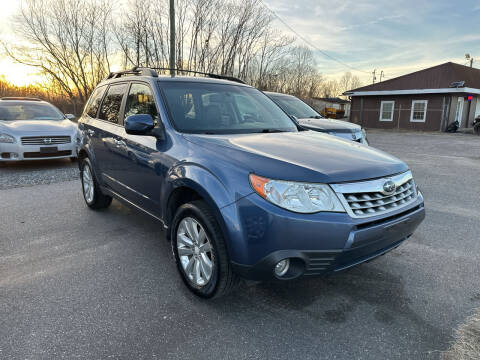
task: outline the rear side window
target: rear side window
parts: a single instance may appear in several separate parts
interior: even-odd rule
[[[100,108],[99,119],[100,119],[117,124],[119,123],[119,114],[122,102],[123,97],[127,89],[127,84],[118,84],[110,86]]]
[[[87,105],[85,113],[89,116],[93,118],[95,118],[97,114],[98,110],[101,100],[106,88],[107,87],[103,86],[95,89],[91,96],[89,101]]]
[[[129,116],[139,114],[147,114],[151,115],[155,122],[157,123],[159,119],[157,110],[152,92],[148,86],[143,84],[133,83],[130,89],[127,99],[125,109],[125,113],[124,117],[126,118]]]

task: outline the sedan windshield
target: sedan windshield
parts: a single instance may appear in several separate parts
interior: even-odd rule
[[[290,115],[292,115],[299,119],[312,118],[319,118],[322,116],[318,113],[308,105],[299,99],[295,97],[291,96],[272,96],[272,99],[285,111]]]
[[[296,132],[297,128],[293,122],[272,100],[256,89],[244,86],[208,83],[178,82],[166,82],[158,82],[165,98],[174,127],[179,131],[187,133],[220,134],[281,132]]]
[[[18,101],[2,101],[0,104],[0,120],[12,121],[31,120],[64,120],[64,115],[60,111],[50,104]]]

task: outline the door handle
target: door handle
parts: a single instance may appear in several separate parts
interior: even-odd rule
[[[122,140],[114,139],[115,144],[118,146],[126,146],[126,143]]]
[[[87,129],[86,132],[89,136],[93,136],[95,133],[93,130],[89,129]]]

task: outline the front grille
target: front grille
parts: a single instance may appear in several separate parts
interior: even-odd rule
[[[378,179],[370,181],[345,184],[334,184],[332,186],[339,196],[348,213],[353,217],[360,218],[378,215],[398,209],[412,202],[416,199],[417,195],[415,184],[410,171],[406,173],[389,178]],[[383,185],[390,180],[394,182],[396,186],[395,192],[389,194],[384,192]]]
[[[47,158],[52,157],[67,156],[72,155],[72,151],[68,150],[64,150],[66,151],[59,151],[50,153],[32,152],[26,152],[23,154],[24,158]]]
[[[415,197],[413,180],[412,179],[398,187],[394,194],[390,195],[384,195],[380,192],[370,193],[372,192],[345,194],[343,194],[347,201],[352,211],[358,216],[369,215],[373,215],[379,212],[384,212],[405,204],[410,201]]]
[[[71,137],[69,136],[31,136],[27,137],[22,137],[21,140],[22,145],[46,145],[63,144],[67,144],[71,142]]]

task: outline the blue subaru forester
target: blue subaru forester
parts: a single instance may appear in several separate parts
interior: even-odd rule
[[[79,144],[78,151],[83,193],[87,205],[93,209],[107,208],[114,198],[146,213],[159,221],[167,231],[179,272],[186,285],[196,294],[203,297],[221,296],[233,288],[240,278],[259,280],[276,279],[285,280],[336,272],[375,258],[398,246],[413,233],[425,216],[423,199],[406,164],[392,156],[368,146],[300,128],[270,99],[260,91],[233,79],[209,74],[205,77],[161,76],[153,69],[135,68],[129,71],[112,73],[94,89],[79,122]]]

